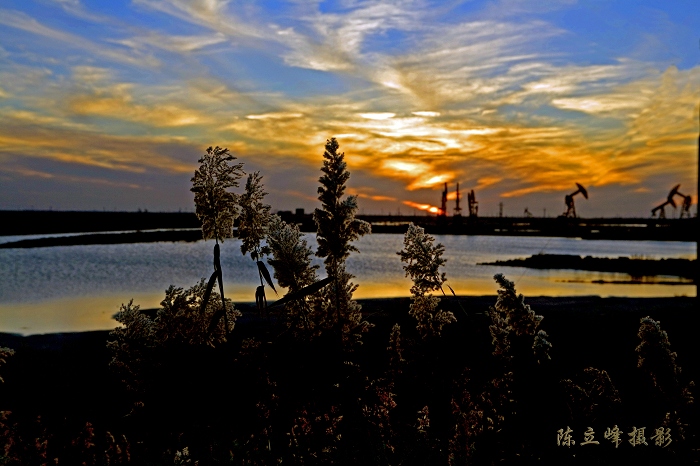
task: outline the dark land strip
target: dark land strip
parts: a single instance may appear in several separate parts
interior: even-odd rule
[[[410,223],[423,227],[430,234],[521,236],[569,237],[587,239],[685,241],[696,241],[698,229],[698,217],[679,219],[633,218],[569,218],[473,217],[422,215],[358,215],[358,218],[370,222],[375,233],[391,233],[404,234]],[[17,235],[69,233],[82,233],[166,229],[183,229],[200,227],[200,223],[195,214],[190,212],[106,212],[84,211],[0,211],[0,236]],[[285,211],[276,212],[287,222],[298,225],[303,232],[316,232],[316,225],[311,214],[299,208],[297,212]]]
[[[1,409],[28,423],[41,419],[54,432],[79,431],[88,419],[97,431],[125,432],[134,443],[132,455],[149,451],[135,441],[142,437],[152,443],[154,452],[193,420],[214,424],[200,424],[204,437],[257,419],[244,408],[259,399],[261,390],[250,380],[257,372],[274,374],[276,382],[289,389],[301,384],[300,393],[279,391],[282,401],[295,396],[323,399],[344,386],[333,385],[332,366],[325,365],[324,345],[311,346],[285,337],[284,315],[275,313],[269,323],[258,315],[253,304],[236,304],[244,314],[237,322],[229,344],[220,351],[207,351],[208,358],[193,359],[200,367],[176,353],[177,370],[158,395],[171,417],[131,415],[132,400],[108,365],[112,356],[106,347],[109,331],[21,336],[0,333],[0,346],[12,347],[16,352],[1,369],[5,383],[0,385]],[[637,367],[639,320],[647,315],[658,321],[667,333],[684,381],[700,380],[700,369],[696,357],[698,319],[697,298],[606,298],[592,297],[529,297],[525,302],[544,318],[541,325],[552,345],[545,379],[533,375],[544,391],[533,402],[533,416],[525,453],[542,458],[537,464],[691,464],[695,422],[688,425],[688,439],[678,455],[654,446],[634,448],[626,444],[617,448],[561,449],[555,445],[556,430],[571,425],[577,430],[593,424],[601,442],[606,421],[578,426],[571,423],[559,379],[582,380],[584,368],[593,367],[607,372],[628,409],[618,408],[607,416],[622,428],[645,425],[650,431],[656,415],[643,375]],[[452,379],[476,383],[473,393],[478,394],[483,381],[492,377],[494,357],[487,310],[496,303],[496,296],[442,298],[441,307],[454,313],[458,321],[445,329],[442,338],[432,346],[420,343],[413,318],[408,315],[410,298],[359,300],[365,318],[375,326],[363,338],[363,345],[352,355],[353,367],[362,367],[362,373],[377,378],[385,372],[387,339],[393,324],[400,323],[408,364],[396,387],[398,407],[393,410],[394,426],[415,424],[416,411],[428,403],[435,438],[448,438],[453,426],[450,401]],[[265,351],[260,367],[237,364],[243,341],[251,337],[261,342]],[[199,375],[237,390],[225,393],[203,391],[217,385],[199,386]],[[306,378],[319,377],[321,390],[308,394],[305,387],[317,387]],[[498,438],[513,443],[525,434],[503,433]],[[402,445],[411,459],[413,442]],[[436,464],[418,459],[404,464]],[[385,464],[377,462],[350,462],[341,464]],[[348,426],[362,418],[347,418]],[[505,464],[533,464],[520,461]],[[678,462],[690,456],[691,462]],[[674,447],[682,443],[675,437]],[[141,424],[149,433],[141,433]],[[350,426],[346,432],[356,435]]]
[[[86,245],[122,244],[131,243],[168,242],[177,242],[181,241],[194,242],[202,239],[202,234],[201,229],[189,229],[187,230],[153,231],[143,231],[119,233],[98,233],[60,237],[50,237],[15,241],[0,244],[0,249],[21,248],[35,248],[61,246]]]
[[[552,344],[552,359],[564,376],[583,367],[593,366],[616,373],[624,367],[622,380],[634,373],[636,356],[634,350],[639,343],[637,335],[640,318],[649,316],[659,321],[666,332],[687,378],[700,382],[700,367],[697,363],[697,332],[700,316],[695,297],[655,298],[603,298],[595,296],[578,297],[526,297],[525,302],[531,306],[534,312],[544,317],[540,328],[546,331]],[[106,346],[110,330],[46,334],[24,336],[0,332],[0,345],[14,349],[15,354],[1,371],[6,383],[0,385],[0,398],[9,406],[57,403],[56,409],[65,401],[84,409],[99,404],[106,409],[110,403],[108,393],[115,391],[113,375],[109,373],[110,354]],[[488,311],[496,302],[496,296],[443,297],[440,307],[453,312],[457,319],[456,323],[447,327],[443,336],[449,349],[446,358],[475,358],[474,364],[492,351]],[[362,352],[371,361],[373,352],[385,352],[387,337],[393,324],[399,323],[406,336],[415,334],[415,321],[408,313],[411,298],[359,299],[363,314],[368,321],[376,326],[363,338]],[[281,313],[275,311],[270,324],[256,312],[254,303],[237,303],[236,307],[244,314],[237,321],[232,336],[234,346],[251,336],[264,341],[286,331]],[[103,393],[107,397],[87,403],[86,393]]]
[[[517,267],[522,267],[540,269],[567,269],[603,272],[626,273],[633,277],[645,277],[666,275],[680,277],[692,280],[697,283],[697,260],[671,258],[658,260],[623,257],[613,258],[583,257],[575,255],[551,254],[538,254],[525,258],[476,264],[483,265]]]

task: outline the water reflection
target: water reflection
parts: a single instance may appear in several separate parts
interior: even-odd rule
[[[0,331],[24,334],[113,328],[117,324],[111,318],[122,303],[132,299],[144,308],[157,308],[169,284],[187,288],[208,274],[211,268],[213,241],[194,243],[157,243],[0,250]],[[562,270],[545,270],[475,265],[480,262],[523,257],[538,253],[592,255],[598,257],[695,258],[695,243],[640,241],[636,242],[584,241],[564,238],[460,236],[438,236],[437,240],[445,245],[447,262],[445,269],[450,286],[461,295],[496,295],[494,273],[504,273],[525,296],[581,296],[585,295],[655,297],[687,295],[695,297],[695,285],[627,284],[592,283],[597,280],[626,282],[630,276],[623,274]],[[410,280],[405,277],[397,252],[403,245],[403,236],[374,234],[363,238],[356,244],[361,252],[348,259],[348,270],[356,276],[354,282],[360,285],[354,297],[363,298],[409,296]],[[254,262],[240,255],[239,241],[228,241],[222,245],[222,263],[227,296],[238,302],[253,302],[258,277]],[[316,242],[312,234],[308,236],[309,245]]]

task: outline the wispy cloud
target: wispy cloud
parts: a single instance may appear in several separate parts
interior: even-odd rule
[[[198,25],[219,33],[229,38],[247,38],[264,40],[268,29],[255,18],[242,16],[233,13],[231,8],[227,8],[229,1],[219,0],[135,0],[134,3],[140,6],[167,14],[186,22]]]
[[[110,47],[85,38],[81,36],[46,26],[23,12],[16,11],[5,9],[0,9],[0,24],[4,25],[11,28],[17,29],[55,41],[58,41],[66,44],[70,47],[80,49],[88,52],[97,57],[131,65],[146,66],[156,66],[159,64],[158,60],[150,56],[144,55],[135,55],[131,53],[127,53],[114,47]]]
[[[144,36],[137,36],[126,39],[114,40],[113,42],[126,46],[135,50],[141,50],[148,49],[152,47],[178,53],[187,53],[200,50],[212,45],[221,44],[227,40],[223,34],[219,33],[196,36],[186,36],[166,35],[154,32]]]
[[[303,189],[289,186],[292,181],[314,185],[324,142],[331,136],[338,137],[353,175],[353,190],[369,205],[428,205],[444,182],[459,183],[462,190],[476,189],[483,202],[514,201],[567,191],[576,183],[649,197],[670,181],[691,185],[695,175],[686,169],[695,156],[697,103],[700,99],[700,66],[669,66],[670,58],[654,59],[639,53],[611,52],[599,46],[595,31],[583,31],[547,11],[586,8],[568,1],[541,4],[520,0],[444,4],[427,0],[378,0],[280,3],[278,12],[267,5],[211,0],[137,0],[118,11],[75,0],[56,0],[45,12],[19,4],[0,10],[0,88],[0,156],[17,169],[2,176],[40,178],[41,169],[22,165],[22,156],[108,170],[118,185],[120,173],[188,174],[202,149],[210,145],[227,146],[257,169],[270,172],[271,197],[285,203],[295,191],[295,202],[309,202]]]

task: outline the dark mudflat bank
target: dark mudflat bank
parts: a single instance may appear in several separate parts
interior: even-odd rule
[[[553,359],[564,373],[583,367],[594,366],[605,369],[625,365],[634,367],[634,349],[638,343],[637,334],[640,318],[649,316],[661,322],[662,327],[668,334],[679,363],[688,377],[700,383],[700,365],[696,356],[700,331],[700,311],[696,297],[657,298],[605,298],[591,296],[587,297],[526,297],[526,301],[536,313],[545,317],[540,327],[547,332],[553,345]],[[0,399],[6,404],[33,403],[55,391],[71,399],[69,388],[77,385],[94,386],[111,381],[107,368],[109,355],[105,346],[110,331],[99,331],[22,336],[16,334],[0,333],[0,345],[16,350],[16,354],[1,371],[6,383],[0,386]],[[453,312],[458,322],[447,329],[446,336],[452,340],[456,357],[466,351],[478,350],[484,354],[490,353],[490,339],[487,311],[497,301],[495,296],[443,298],[442,307]],[[359,299],[365,318],[376,326],[365,336],[364,349],[382,347],[393,323],[399,323],[406,334],[414,332],[415,321],[407,314],[411,298]],[[270,324],[258,315],[253,304],[240,304],[236,307],[244,313],[238,320],[232,337],[237,341],[252,337],[274,339],[277,332],[285,332],[280,314],[273,313]],[[6,390],[11,390],[15,393],[8,399]],[[43,393],[37,399],[31,393]]]
[[[696,241],[698,229],[698,218],[670,219],[626,218],[572,218],[462,217],[457,216],[443,217],[432,215],[359,215],[358,217],[371,223],[374,232],[404,234],[410,222],[423,227],[429,234],[521,236],[567,237],[589,239],[683,241]],[[193,212],[107,212],[73,211],[33,211],[0,211],[0,236],[17,235],[141,230],[197,228],[201,225]],[[299,225],[303,232],[316,232],[316,226],[312,215],[299,208],[299,212],[283,211],[277,213],[286,221]]]
[[[623,257],[613,258],[583,257],[575,255],[551,254],[538,254],[526,258],[482,263],[477,265],[490,265],[533,268],[538,269],[569,269],[607,272],[626,273],[633,277],[642,277],[666,275],[687,278],[697,282],[697,260],[681,259],[662,259],[658,260]]]
[[[167,229],[178,229],[201,228],[201,223],[193,212],[126,212],[72,211],[46,211],[24,210],[22,211],[0,211],[0,236],[52,234],[61,233],[81,233],[144,230]]]
[[[37,238],[4,243],[0,244],[0,249],[21,248],[35,248],[61,246],[121,244],[130,243],[171,242],[177,242],[181,241],[192,242],[203,239],[201,229],[196,229],[160,231],[142,231],[119,233],[100,233],[76,235],[72,236]]]
[[[678,355],[678,362],[689,379],[700,382],[700,367],[697,356],[700,315],[697,298],[686,297],[668,298],[604,298],[592,297],[534,297],[525,299],[533,310],[544,317],[541,328],[547,332],[553,345],[552,358],[562,375],[571,374],[590,365],[618,375],[614,381],[625,387],[637,380],[635,347],[640,343],[637,336],[640,318],[649,316],[661,322],[662,328],[668,333],[673,349]],[[64,403],[81,411],[100,413],[110,406],[108,393],[120,392],[120,388],[108,370],[109,354],[105,345],[110,331],[100,331],[22,336],[0,332],[0,345],[12,348],[17,352],[1,370],[6,384],[0,384],[1,409],[51,405],[55,408]],[[491,353],[488,312],[497,300],[495,296],[443,298],[442,307],[453,312],[458,323],[448,327],[445,336],[453,353],[443,357],[461,359],[468,355],[483,357]],[[358,299],[367,320],[376,326],[365,336],[362,350],[371,359],[373,350],[384,351],[389,331],[395,323],[399,323],[404,334],[415,334],[415,321],[407,314],[411,298]],[[232,338],[239,343],[245,338],[272,339],[285,331],[280,315],[273,315],[271,325],[257,314],[253,304],[236,304],[244,314],[237,322]],[[97,400],[92,394],[100,394]]]
[[[197,441],[205,442],[225,431],[238,436],[241,443],[233,443],[235,464],[277,464],[264,459],[292,446],[287,432],[301,432],[303,412],[314,429],[322,427],[326,401],[343,412],[342,429],[343,442],[314,437],[314,441],[332,448],[326,456],[309,456],[292,464],[324,464],[323,459],[334,459],[334,464],[444,464],[454,424],[450,399],[455,395],[455,380],[465,380],[475,398],[495,370],[487,310],[496,303],[496,296],[443,298],[442,307],[453,312],[458,322],[447,327],[439,341],[426,345],[416,338],[415,321],[408,314],[409,298],[359,300],[366,319],[374,325],[357,351],[336,358],[330,347],[293,341],[286,332],[282,316],[275,314],[268,320],[259,316],[251,304],[236,305],[244,314],[237,322],[228,348],[221,352],[205,352],[206,358],[189,360],[186,354],[177,353],[175,371],[163,370],[169,378],[156,388],[143,413],[130,415],[130,398],[108,366],[111,356],[105,345],[109,331],[21,336],[0,334],[0,346],[11,346],[16,353],[0,371],[5,383],[0,385],[0,411],[8,410],[25,423],[35,422],[40,415],[45,428],[55,433],[48,445],[58,444],[63,431],[68,447],[57,452],[69,458],[76,443],[72,441],[88,420],[97,432],[124,433],[131,441],[132,458],[165,458],[163,444],[196,451]],[[533,412],[528,430],[501,434],[493,438],[520,446],[527,459],[510,458],[498,464],[697,464],[697,419],[689,419],[688,442],[675,441],[683,450],[669,451],[653,446],[636,448],[624,443],[618,450],[607,446],[563,449],[556,446],[556,431],[568,425],[581,432],[587,425],[572,424],[570,407],[561,397],[561,380],[569,378],[579,383],[587,366],[606,371],[626,405],[589,422],[597,429],[597,439],[603,443],[603,428],[613,422],[626,432],[634,426],[656,427],[659,417],[644,378],[637,368],[638,322],[647,315],[659,321],[667,333],[684,381],[700,379],[700,367],[697,363],[697,336],[700,323],[697,298],[606,298],[592,297],[530,297],[525,302],[544,318],[540,328],[548,333],[552,347],[547,368],[533,374],[543,388],[531,393],[532,401],[521,406]],[[379,384],[386,365],[388,335],[395,322],[401,325],[406,367],[392,389],[397,406],[390,411],[396,452],[390,453],[380,445],[377,426],[351,414],[370,401],[373,379]],[[412,437],[418,411],[424,406],[430,406],[430,435]],[[250,367],[241,350],[243,340],[253,337],[262,343]],[[297,411],[283,411],[296,398],[306,400]],[[275,426],[263,444],[256,440],[268,425]],[[474,464],[495,464],[483,458]],[[148,464],[173,464],[162,459]],[[380,451],[393,457],[371,456]],[[250,430],[256,437],[239,435]]]

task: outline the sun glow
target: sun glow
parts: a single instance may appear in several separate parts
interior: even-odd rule
[[[429,212],[435,214],[439,213],[440,212],[440,208],[429,204],[425,204],[417,203],[410,201],[403,201],[403,204],[413,208]]]

